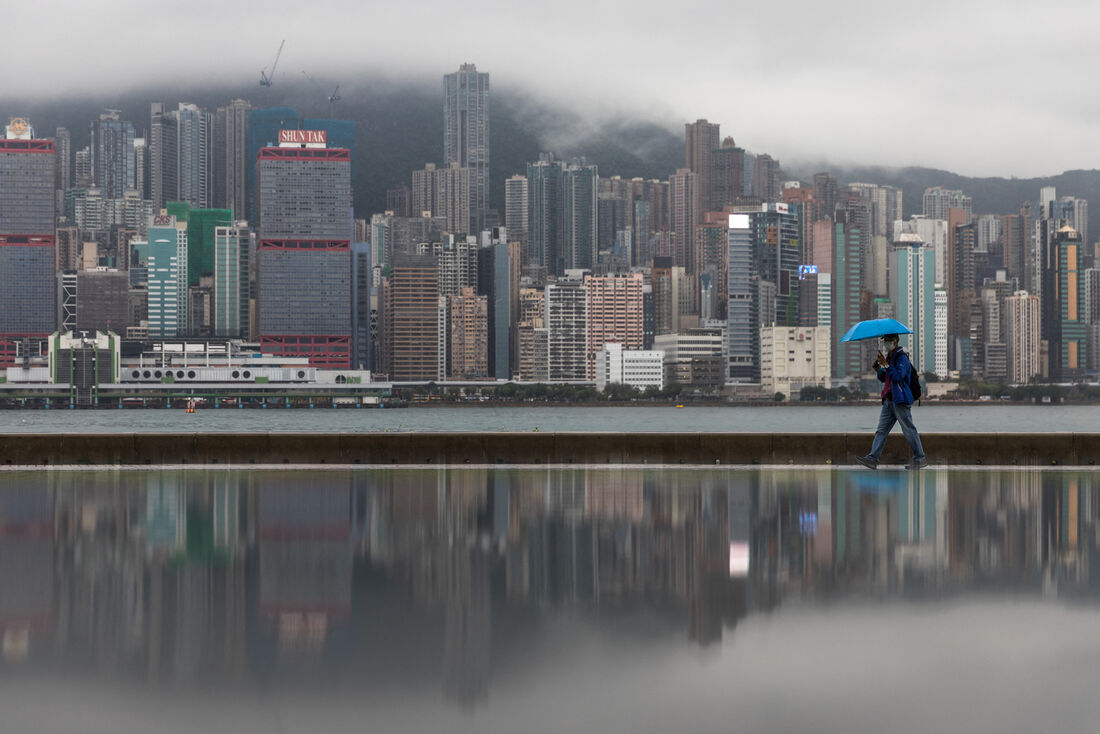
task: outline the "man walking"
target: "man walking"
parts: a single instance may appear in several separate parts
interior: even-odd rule
[[[899,423],[912,452],[912,469],[920,469],[927,465],[926,459],[919,435],[912,420],[911,409],[913,398],[909,383],[912,365],[905,351],[900,348],[898,334],[889,334],[882,337],[883,346],[887,351],[885,355],[880,351],[876,358],[875,364],[878,379],[885,384],[881,393],[882,407],[878,424],[870,453],[865,456],[856,456],[855,460],[860,464],[871,469],[876,469],[889,434],[895,423]]]

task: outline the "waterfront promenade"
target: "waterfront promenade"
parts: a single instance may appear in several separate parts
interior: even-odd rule
[[[848,465],[853,455],[867,452],[872,437],[867,433],[658,432],[562,432],[301,433],[247,432],[125,433],[0,433],[0,466],[237,465],[557,465],[584,464],[733,466],[782,465]],[[1100,457],[1100,433],[1064,432],[1023,433],[975,432],[924,433],[921,437],[932,466],[1094,466]],[[904,464],[910,455],[900,431],[890,435],[882,464]]]

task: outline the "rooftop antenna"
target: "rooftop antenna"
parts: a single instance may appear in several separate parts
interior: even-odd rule
[[[271,88],[275,72],[282,51],[285,44],[285,38],[281,42],[275,58],[271,68],[271,74],[269,77],[266,73],[266,67],[261,72],[260,86]]]

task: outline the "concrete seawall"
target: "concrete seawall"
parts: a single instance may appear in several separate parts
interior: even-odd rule
[[[531,433],[224,433],[0,434],[0,466],[195,464],[353,464],[369,465],[512,464],[660,464],[671,465],[852,464],[851,456],[869,451],[871,434],[817,433],[778,434],[760,433]],[[1100,433],[932,433],[921,436],[931,465],[1093,466],[1100,458]],[[901,434],[891,434],[882,464],[902,464],[909,460],[908,448]]]

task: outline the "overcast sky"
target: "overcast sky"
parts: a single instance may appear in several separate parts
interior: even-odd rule
[[[968,175],[1039,176],[1076,168],[1100,168],[1100,98],[1092,90],[1091,76],[1100,65],[1100,7],[1088,0],[1027,3],[1016,0],[925,0],[918,2],[787,0],[669,0],[517,2],[513,0],[386,2],[335,0],[242,2],[238,0],[112,0],[108,4],[74,0],[7,3],[1,31],[0,94],[46,96],[83,89],[112,93],[159,80],[242,81],[242,91],[257,90],[260,69],[270,65],[281,38],[287,41],[278,72],[299,76],[302,69],[343,79],[366,70],[400,78],[433,79],[467,61],[490,73],[494,90],[520,89],[601,116],[627,114],[681,129],[682,123],[705,116],[749,150],[771,153],[787,164],[800,160],[940,167]]]

